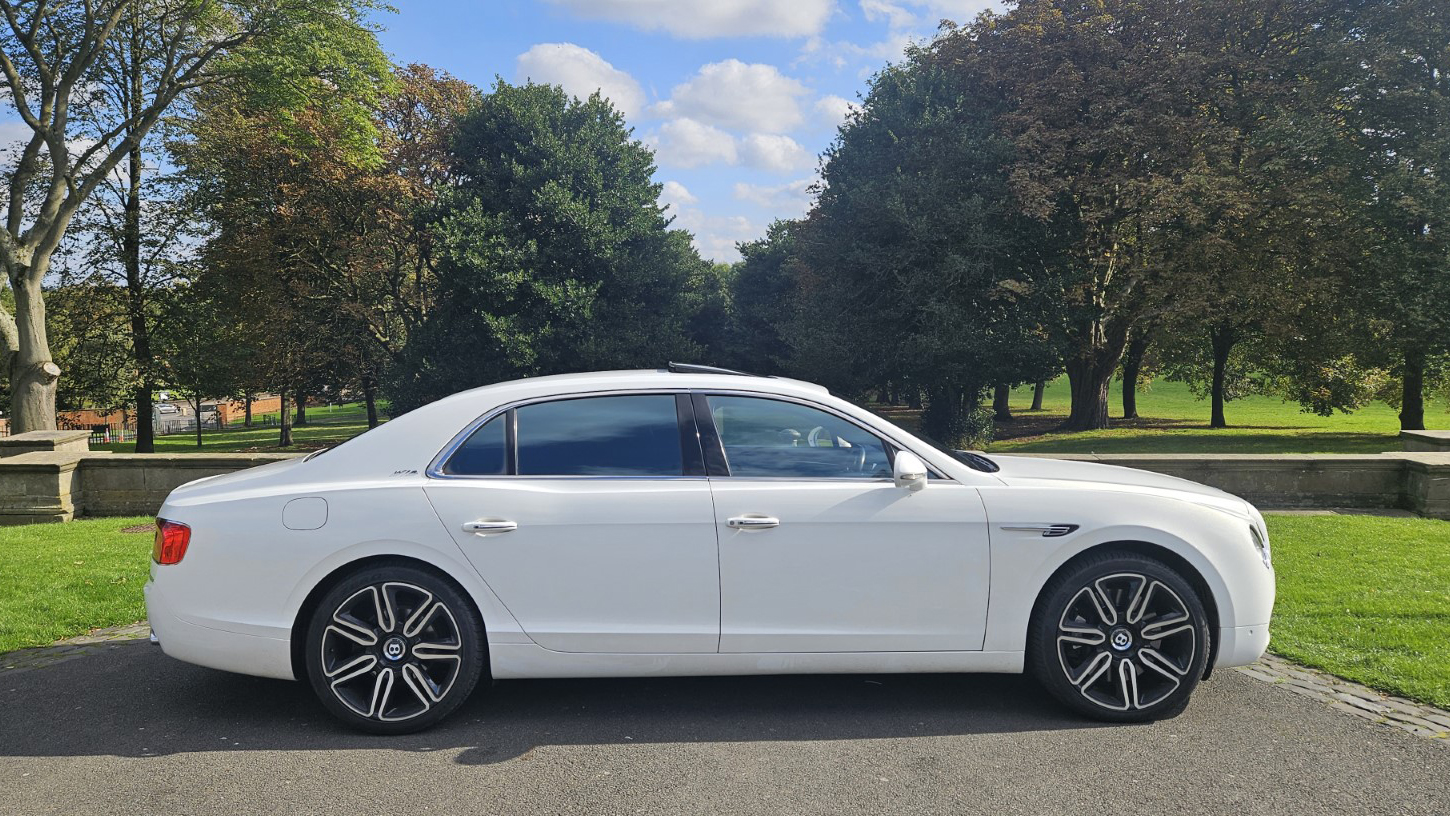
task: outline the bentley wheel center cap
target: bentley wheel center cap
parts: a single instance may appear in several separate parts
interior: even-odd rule
[[[382,651],[385,658],[392,661],[400,660],[406,654],[406,644],[402,638],[398,637],[391,637],[383,645]]]
[[[1110,636],[1110,642],[1113,648],[1119,651],[1124,651],[1130,648],[1133,642],[1133,637],[1130,631],[1124,628],[1118,628],[1113,630]]]

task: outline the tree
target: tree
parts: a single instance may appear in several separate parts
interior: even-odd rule
[[[437,294],[421,326],[411,335],[388,384],[395,408],[406,410],[464,388],[518,376],[604,368],[658,365],[666,359],[694,356],[696,348],[685,335],[691,305],[684,292],[700,262],[685,232],[670,229],[658,203],[652,153],[632,136],[619,113],[597,94],[586,100],[573,99],[555,85],[512,86],[501,81],[461,123],[454,150],[456,184],[442,196],[431,222],[438,281]]]
[[[208,0],[110,0],[69,4],[40,0],[36,2],[0,2],[0,70],[11,105],[31,132],[6,179],[5,230],[0,233],[0,262],[15,298],[14,310],[0,312],[0,366],[9,373],[14,431],[54,428],[56,384],[61,373],[51,358],[42,287],[53,255],[79,209],[182,96],[204,86],[243,76],[272,79],[268,93],[279,99],[290,93],[294,53],[316,54],[312,42],[324,33],[360,25],[360,5],[349,0],[237,0],[225,4]],[[127,105],[109,106],[101,88],[116,60],[123,60],[133,93]],[[347,74],[341,64],[332,81]]]
[[[1370,232],[1366,262],[1354,269],[1351,284],[1369,336],[1359,355],[1364,362],[1396,370],[1402,388],[1390,398],[1400,406],[1401,429],[1424,429],[1424,386],[1435,360],[1450,351],[1450,234],[1450,70],[1450,17],[1443,3],[1426,0],[1395,0],[1357,5],[1335,30],[1348,45],[1358,71],[1343,84],[1346,131],[1358,151],[1357,173],[1373,182],[1360,199]],[[1388,349],[1387,355],[1364,354],[1364,349]]]
[[[164,317],[153,336],[157,343],[159,380],[171,389],[184,395],[191,404],[196,422],[196,444],[199,449],[203,444],[202,406],[206,399],[233,398],[241,395],[237,373],[247,365],[253,346],[248,340],[249,328],[242,325],[226,302],[211,297],[194,286],[184,285],[167,292],[164,305]],[[151,417],[138,417],[138,422],[151,423]]]
[[[921,426],[926,433],[948,444],[970,444],[985,437],[991,421],[979,409],[984,388],[1035,381],[1055,366],[1056,354],[1043,328],[1060,287],[1043,261],[1041,228],[1011,211],[1007,185],[1013,147],[999,135],[997,117],[1006,102],[985,72],[976,52],[949,35],[930,47],[911,50],[905,63],[884,68],[825,156],[818,202],[805,221],[774,237],[793,242],[791,270],[799,293],[786,338],[791,346],[790,368],[801,376],[822,379],[844,393],[859,394],[888,382],[927,395]],[[772,258],[787,251],[768,246],[754,251]]]
[[[797,221],[777,220],[768,227],[765,237],[738,245],[743,259],[736,264],[730,287],[730,332],[731,364],[751,373],[774,374],[783,372],[790,353],[783,335],[794,314],[798,295],[795,265],[796,237],[801,223]]]

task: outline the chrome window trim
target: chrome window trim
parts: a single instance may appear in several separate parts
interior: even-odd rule
[[[636,481],[705,481],[706,476],[570,475],[448,474],[443,469],[447,461],[478,428],[510,410],[541,403],[598,397],[668,395],[689,394],[689,389],[662,389],[656,388],[577,392],[526,398],[497,406],[466,425],[432,460],[425,471],[425,477],[442,480],[605,480]]]

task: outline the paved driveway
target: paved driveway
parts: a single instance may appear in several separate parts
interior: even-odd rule
[[[1225,671],[1201,689],[1185,715],[1152,726],[1103,727],[1066,716],[1022,678],[1003,676],[860,676],[509,682],[479,694],[450,721],[429,733],[389,739],[352,734],[334,725],[300,684],[237,677],[175,662],[141,641],[43,668],[0,673],[0,813],[31,814],[549,813],[872,814],[917,813],[1450,814],[1450,747],[1356,719],[1274,686]]]

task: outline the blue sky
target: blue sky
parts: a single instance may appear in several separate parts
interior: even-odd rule
[[[378,15],[383,46],[396,62],[422,62],[486,88],[497,76],[511,82],[551,82],[581,97],[599,88],[624,111],[637,136],[656,150],[657,176],[678,226],[692,231],[701,254],[719,261],[738,260],[735,243],[760,237],[774,218],[800,216],[806,211],[820,153],[828,146],[848,104],[857,100],[873,71],[899,58],[907,41],[929,37],[942,17],[964,22],[986,7],[998,7],[993,0],[393,0],[398,12]]]

